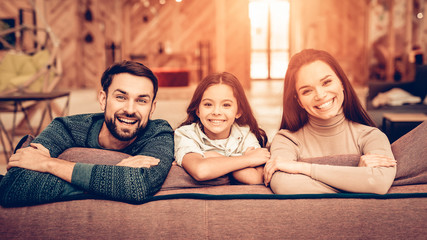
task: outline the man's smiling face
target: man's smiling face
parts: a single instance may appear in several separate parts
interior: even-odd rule
[[[155,102],[153,103],[154,92],[151,80],[145,77],[137,76],[126,73],[121,73],[114,76],[111,84],[108,89],[108,93],[101,91],[100,98],[101,107],[104,111],[105,119],[105,124],[111,134],[111,136],[120,141],[131,141],[146,127],[148,120],[154,111],[155,107]]]

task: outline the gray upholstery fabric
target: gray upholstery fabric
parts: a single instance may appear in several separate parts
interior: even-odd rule
[[[423,239],[427,233],[425,214],[427,210],[426,198],[378,199],[340,199],[246,199],[220,200],[176,199],[149,202],[141,205],[134,205],[121,202],[102,200],[83,200],[52,203],[29,207],[13,208],[0,208],[0,239],[150,239],[315,239]],[[181,190],[180,191],[218,194],[241,193],[253,193],[266,188],[260,185],[251,186],[243,185],[231,185]],[[427,192],[427,185],[392,187],[400,191]],[[177,191],[160,191],[165,194]]]
[[[68,161],[84,163],[94,164],[115,165],[124,159],[130,157],[130,155],[121,152],[106,150],[90,148],[84,148],[76,147],[65,150],[62,154],[58,155],[60,159],[68,160]]]
[[[28,207],[12,208],[0,208],[0,239],[178,239],[337,239],[424,239],[427,234],[426,218],[427,206],[425,197],[409,197],[396,199],[354,198],[282,199],[239,199],[225,200],[175,199],[154,201],[139,205],[134,205],[122,202],[94,199],[59,202]],[[174,165],[163,187],[155,196],[174,194],[193,193],[221,195],[226,194],[272,194],[270,189],[262,185],[233,185],[203,186],[189,180],[184,169]],[[424,122],[421,130],[417,129],[400,142],[392,145],[398,164],[399,180],[414,182],[412,177],[418,174],[424,174],[426,170],[418,169],[420,162],[425,164],[426,153],[418,147],[408,146],[407,141],[416,141],[422,145],[426,135]],[[60,156],[65,159],[90,162],[100,164],[114,164],[128,156],[115,152],[101,152],[91,149],[69,149]],[[358,155],[346,155],[304,160],[319,163],[342,165],[357,165]],[[393,186],[388,193],[414,193],[427,192],[427,183],[417,185]]]
[[[395,180],[392,184],[396,186],[400,185],[415,184],[427,183],[427,120],[405,135],[400,138],[392,144],[392,149],[394,156],[397,161],[397,170]]]

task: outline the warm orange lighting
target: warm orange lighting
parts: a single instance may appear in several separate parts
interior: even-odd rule
[[[251,23],[251,47],[252,51],[251,56],[251,78],[256,79],[283,79],[286,73],[289,57],[289,19],[290,5],[288,0],[251,0],[249,4],[249,15]]]

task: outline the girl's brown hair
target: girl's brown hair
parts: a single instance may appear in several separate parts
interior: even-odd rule
[[[306,49],[294,55],[291,59],[285,77],[284,83],[283,106],[283,111],[280,129],[287,129],[291,131],[297,131],[307,123],[308,119],[308,113],[299,105],[296,88],[297,74],[301,67],[315,61],[321,61],[329,65],[341,81],[344,89],[343,111],[346,118],[352,121],[375,127],[375,124],[364,109],[361,104],[344,71],[334,57],[326,51],[311,49]]]
[[[194,123],[201,123],[200,119],[196,114],[202,99],[203,95],[207,88],[213,85],[220,84],[225,84],[231,87],[233,90],[234,97],[237,99],[238,110],[242,115],[237,119],[235,121],[239,126],[243,126],[247,125],[257,138],[261,146],[264,147],[267,145],[268,139],[265,131],[259,128],[258,124],[254,116],[249,103],[247,99],[243,88],[241,84],[237,78],[230,73],[226,72],[222,72],[209,75],[202,80],[197,87],[194,93],[190,103],[187,109],[187,118],[180,126],[188,125]]]

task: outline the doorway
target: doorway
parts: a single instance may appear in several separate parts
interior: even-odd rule
[[[284,79],[289,59],[289,25],[290,5],[289,0],[250,0],[249,7],[249,13],[251,24],[251,72],[250,70],[251,79]]]

